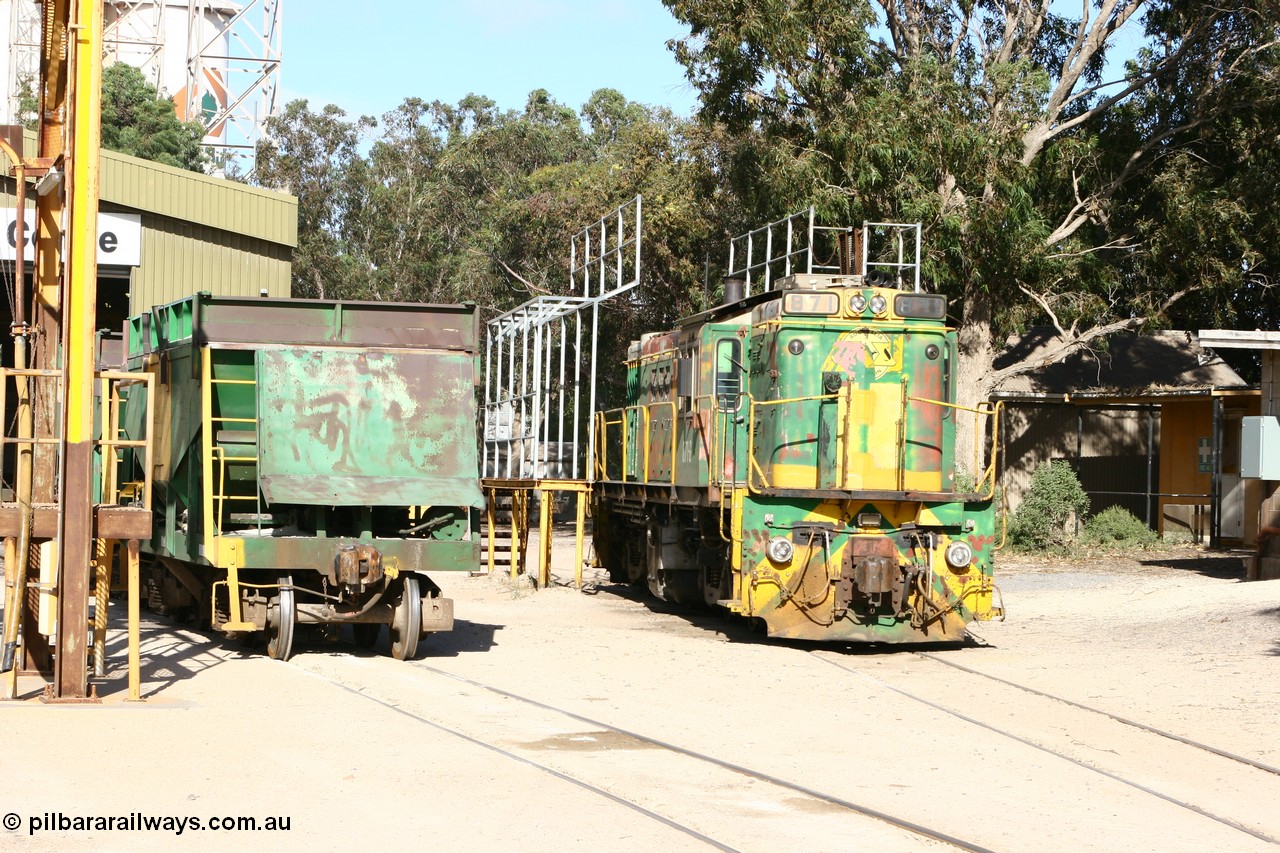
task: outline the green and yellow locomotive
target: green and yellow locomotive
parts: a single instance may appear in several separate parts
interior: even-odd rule
[[[626,406],[596,415],[595,543],[598,556],[614,581],[643,584],[662,599],[713,604],[764,622],[770,636],[833,641],[928,642],[960,640],[968,622],[1002,616],[992,575],[998,533],[994,501],[994,456],[969,490],[957,484],[956,433],[960,417],[997,422],[996,411],[965,409],[955,404],[956,334],[947,328],[944,296],[893,287],[894,276],[874,271],[869,275],[788,275],[764,292],[741,299],[728,283],[726,304],[685,319],[672,331],[645,335],[629,349]]]

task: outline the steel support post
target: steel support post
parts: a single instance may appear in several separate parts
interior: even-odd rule
[[[13,537],[6,537],[4,541],[4,564],[6,591],[17,583],[17,540]],[[15,700],[17,693],[16,688],[18,665],[16,655],[10,667],[3,676],[3,682],[0,686],[0,699]],[[5,614],[6,621],[17,618],[25,604],[25,595],[14,594],[6,596],[6,607],[12,607],[12,612],[7,610]]]
[[[551,510],[554,497],[554,493],[546,489],[540,490],[539,523],[540,545],[539,574],[538,582],[541,589],[549,586],[551,582],[551,558],[552,554],[551,529]]]
[[[586,504],[586,491],[579,489],[576,495],[576,519],[575,542],[575,584],[577,589],[581,590],[583,585],[584,535]]]
[[[64,362],[65,416],[63,420],[59,539],[59,614],[55,652],[54,700],[83,700],[89,697],[87,655],[89,585],[94,555],[93,530],[94,513],[93,438],[98,209],[103,6],[95,0],[79,0],[71,43],[73,78],[71,133],[72,164],[67,170],[67,192],[69,203],[68,254],[64,265],[65,297],[61,339]]]
[[[139,539],[130,539],[127,544],[128,630],[128,701],[142,701],[140,690],[140,600]]]

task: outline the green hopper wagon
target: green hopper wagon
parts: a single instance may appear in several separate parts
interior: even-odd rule
[[[142,548],[148,563],[143,592],[157,610],[187,613],[227,634],[266,634],[268,654],[282,660],[291,654],[296,625],[351,626],[357,644],[373,646],[383,625],[389,626],[391,655],[401,660],[414,656],[422,635],[452,629],[452,605],[429,574],[478,569],[480,544],[470,534],[470,509],[481,506],[475,433],[478,321],[474,306],[231,298],[201,293],[130,318],[126,344],[128,369],[154,373],[153,536]],[[144,439],[143,385],[124,404],[123,428],[131,439]]]

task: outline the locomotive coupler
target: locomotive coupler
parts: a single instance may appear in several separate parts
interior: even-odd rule
[[[357,589],[363,592],[368,585],[379,582],[384,576],[381,552],[371,545],[345,543],[338,546],[331,572],[327,576],[329,582],[351,589]]]
[[[873,612],[879,608],[887,595],[896,614],[902,613],[907,597],[907,586],[903,570],[898,561],[898,553],[894,540],[886,536],[854,536],[846,549],[839,580],[836,585],[835,612],[841,616],[851,607],[855,599],[860,600]]]

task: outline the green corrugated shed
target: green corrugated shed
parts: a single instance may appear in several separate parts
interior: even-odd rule
[[[297,199],[291,195],[257,188],[104,150],[101,159],[101,210],[142,215],[141,264],[130,272],[130,315],[204,290],[219,296],[257,296],[264,290],[272,297],[290,296],[291,253],[297,242]],[[0,154],[0,205],[11,208],[15,205],[13,177],[8,177],[8,160]],[[34,134],[25,134],[27,156],[35,150]]]

